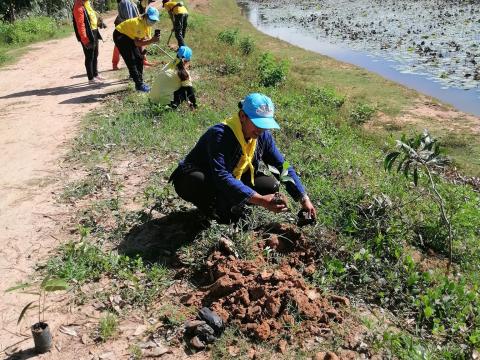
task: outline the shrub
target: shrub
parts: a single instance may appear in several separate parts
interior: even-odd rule
[[[279,61],[275,60],[272,54],[267,52],[262,55],[260,59],[258,68],[260,79],[260,85],[267,87],[274,87],[279,85],[285,81],[286,79],[289,68],[289,64],[286,60]]]
[[[221,75],[229,75],[239,73],[242,68],[242,64],[240,59],[237,57],[227,54],[224,59],[224,63],[219,66],[218,71]]]
[[[54,19],[46,17],[32,17],[17,21],[12,24],[4,22],[0,22],[0,43],[9,45],[12,44],[23,44],[44,39],[47,39],[56,34],[57,24]]]
[[[229,45],[235,45],[238,41],[238,36],[239,30],[237,29],[226,29],[219,33],[217,37],[219,40]]]
[[[240,40],[240,41],[239,45],[241,50],[244,55],[248,55],[253,52],[253,51],[255,48],[255,41],[252,37],[248,36],[245,37]]]
[[[376,110],[373,106],[366,104],[359,104],[355,106],[355,108],[351,111],[350,116],[350,120],[354,123],[358,124],[362,124],[366,122],[371,119]]]
[[[312,88],[308,90],[310,96],[309,97],[311,104],[314,105],[322,104],[328,107],[339,109],[344,103],[345,97],[337,94],[333,89],[325,88]]]

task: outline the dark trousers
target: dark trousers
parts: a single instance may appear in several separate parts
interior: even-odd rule
[[[184,200],[192,203],[200,210],[208,215],[215,213],[221,221],[226,223],[238,220],[243,214],[232,208],[237,204],[233,204],[224,196],[218,196],[213,185],[212,181],[206,178],[204,173],[199,171],[194,171],[189,173],[185,173],[178,167],[171,177],[176,193]],[[252,186],[250,179],[250,173],[248,172],[242,176],[241,181],[261,195],[273,194],[279,190],[279,183],[275,178],[261,174],[255,177],[255,186]]]
[[[115,30],[113,34],[113,38],[114,42],[118,49],[129,71],[130,76],[134,81],[137,88],[143,84],[143,56],[139,48],[135,45],[134,41],[127,36]]]
[[[184,101],[188,101],[190,102],[192,107],[195,108],[197,107],[195,94],[194,90],[192,86],[184,86],[174,92],[174,98],[170,105],[171,105],[172,108],[176,108]]]
[[[186,30],[188,23],[188,14],[177,14],[179,15],[174,15],[174,26],[175,36],[177,40],[178,44],[179,47],[185,45],[184,38],[185,38]]]
[[[88,80],[92,80],[93,78],[98,76],[98,67],[97,69],[98,63],[98,30],[93,30],[94,37],[95,39],[93,43],[91,48],[87,48],[82,43],[82,47],[85,57],[85,66],[87,74]]]

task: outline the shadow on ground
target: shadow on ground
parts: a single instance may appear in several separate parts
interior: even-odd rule
[[[119,253],[131,256],[139,255],[144,259],[150,261],[158,261],[174,267],[177,259],[176,254],[177,250],[193,241],[200,232],[208,227],[209,223],[205,218],[197,209],[185,211],[172,213],[157,219],[150,220],[140,225],[136,225],[131,229],[118,248]]]
[[[32,358],[38,356],[38,354],[36,353],[34,348],[29,348],[31,349],[22,350],[12,353],[7,357],[6,356],[5,360],[24,360]]]
[[[114,85],[124,84],[127,80],[119,80],[117,81],[109,81],[102,83],[96,84],[92,84],[85,82],[67,86],[61,86],[49,88],[30,90],[23,91],[10,94],[0,97],[0,99],[4,99],[17,98],[31,96],[53,96],[77,93],[94,89],[100,89]]]

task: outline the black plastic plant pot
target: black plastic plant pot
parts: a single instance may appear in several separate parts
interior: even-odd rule
[[[40,354],[47,352],[51,349],[52,343],[52,338],[48,324],[43,322],[38,322],[31,327],[31,331],[33,336],[35,347],[35,351]]]

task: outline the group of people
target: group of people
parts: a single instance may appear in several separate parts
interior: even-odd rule
[[[274,212],[284,212],[288,210],[286,197],[277,196],[280,184],[279,179],[274,175],[262,172],[261,164],[270,165],[282,172],[286,160],[277,147],[270,130],[281,128],[274,117],[274,104],[268,96],[258,93],[251,93],[239,102],[237,112],[220,123],[209,128],[200,138],[197,143],[181,162],[172,174],[170,179],[178,195],[185,200],[194,204],[199,210],[221,222],[234,222],[245,216],[250,205],[257,205]],[[161,70],[151,88],[143,82],[144,47],[159,41],[159,30],[152,34],[152,28],[159,19],[160,15],[158,10],[149,4],[156,0],[142,0],[138,7],[130,0],[119,0],[119,15],[113,36],[115,45],[126,64],[137,91],[150,92],[152,101],[166,104],[175,109],[184,100],[194,109],[197,105],[188,68],[193,52],[185,43],[185,34],[188,18],[188,12],[181,2],[162,0],[163,6],[169,13],[178,44],[177,56]],[[76,32],[85,54],[85,64],[89,81],[93,82],[102,81],[97,69],[98,43],[99,35],[95,13],[87,0],[76,0],[74,10],[74,23]],[[299,201],[306,218],[316,219],[316,210],[293,166],[288,166],[288,176],[294,181],[286,183],[286,190],[294,200]]]
[[[142,92],[150,92],[150,87],[143,80],[143,65],[150,65],[146,58],[146,46],[159,42],[160,36],[160,30],[152,30],[161,17],[159,11],[151,5],[156,0],[141,0],[138,4],[133,0],[117,0],[118,6],[118,15],[115,21],[115,29],[113,33],[113,38],[115,45],[112,58],[112,69],[117,71],[120,57],[122,57],[129,71],[130,78],[134,81],[136,90]],[[85,65],[88,79],[90,83],[97,83],[105,80],[98,74],[98,42],[102,39],[98,29],[98,17],[91,5],[90,0],[75,0],[73,11],[73,22],[76,35],[78,40],[81,44],[85,57]],[[188,20],[188,12],[183,3],[174,1],[162,0],[163,7],[169,14],[178,44],[178,49],[185,45],[185,37]],[[187,70],[183,69],[179,74],[188,74]]]

